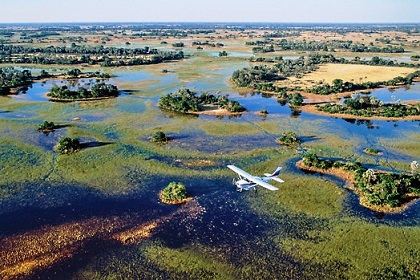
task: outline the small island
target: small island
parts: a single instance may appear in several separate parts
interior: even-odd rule
[[[365,169],[360,162],[352,162],[334,161],[327,159],[322,159],[313,153],[306,153],[301,160],[296,163],[297,167],[304,170],[326,174],[330,174],[341,178],[347,182],[346,187],[355,192],[359,197],[361,205],[374,211],[385,213],[393,213],[403,211],[413,201],[420,198],[420,175],[414,171],[410,174],[398,173],[393,173],[381,170]]]
[[[111,84],[107,84],[100,82],[92,86],[90,89],[85,87],[80,87],[76,90],[70,90],[68,86],[60,86],[54,85],[47,94],[51,101],[64,102],[83,101],[98,100],[117,97],[119,93],[117,86]]]
[[[39,125],[37,130],[46,134],[50,134],[49,133],[54,131],[55,130],[57,126],[53,123],[55,122],[44,121],[43,123]]]
[[[160,131],[155,132],[150,138],[150,141],[156,143],[160,144],[164,144],[168,142],[169,139],[164,132]]]
[[[346,98],[343,105],[334,103],[330,103],[322,105],[316,105],[317,110],[331,114],[345,114],[363,117],[375,117],[398,118],[403,118],[411,116],[420,116],[419,103],[412,105],[408,104],[392,103],[386,104],[375,97],[360,93],[358,94],[353,94],[350,98]]]
[[[160,98],[158,105],[161,109],[180,113],[199,114],[220,114],[222,115],[239,114],[245,111],[245,108],[241,106],[239,102],[230,100],[225,95],[215,95],[208,93],[204,93],[199,95],[186,88],[182,88],[175,92],[167,94]]]
[[[380,155],[384,154],[379,150],[374,148],[366,148],[363,150],[366,154],[371,155]]]
[[[32,73],[28,70],[18,70],[12,67],[6,67],[4,68],[0,68],[0,95],[6,95],[18,92],[20,89],[25,88],[31,85],[33,81]]]
[[[55,148],[61,154],[70,154],[80,150],[81,147],[79,139],[75,138],[68,137],[65,137],[61,138]]]
[[[298,147],[301,143],[301,140],[298,138],[296,133],[292,131],[287,131],[281,136],[277,139],[276,138],[276,142],[282,145],[286,146],[290,148],[294,148]]]
[[[187,196],[186,187],[183,183],[179,182],[171,182],[163,190],[159,192],[159,197],[162,202],[168,204],[181,204],[186,202],[190,199]]]

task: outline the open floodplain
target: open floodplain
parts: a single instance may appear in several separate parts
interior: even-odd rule
[[[396,120],[343,118],[297,110],[278,100],[275,95],[236,87],[231,80],[233,71],[259,64],[254,58],[274,59],[279,56],[292,59],[310,55],[310,51],[281,51],[256,54],[246,42],[264,40],[266,33],[280,34],[278,30],[244,27],[219,29],[211,26],[209,33],[191,32],[186,36],[172,35],[138,36],[128,27],[113,27],[108,30],[87,32],[65,31],[27,43],[23,40],[18,44],[40,46],[70,44],[72,37],[78,44],[99,45],[107,38],[106,45],[127,48],[144,47],[173,49],[172,43],[183,42],[184,59],[157,64],[105,67],[84,64],[80,65],[1,64],[30,70],[35,75],[42,70],[59,74],[76,67],[84,72],[101,70],[111,76],[106,82],[119,86],[119,97],[94,101],[52,102],[45,96],[53,85],[67,82],[62,79],[35,81],[25,92],[0,97],[0,278],[5,279],[420,279],[420,203],[416,199],[398,213],[375,212],[360,205],[358,196],[346,187],[346,182],[335,176],[304,172],[295,166],[304,151],[314,152],[322,157],[362,162],[364,166],[395,172],[411,172],[410,163],[420,160],[419,117]],[[335,32],[306,28],[281,31],[288,40],[365,40],[365,44],[382,42],[380,37],[405,46],[405,53],[367,53],[333,52],[334,56],[369,60],[376,56],[411,62],[409,57],[419,55],[420,33],[378,30],[374,32]],[[157,106],[161,96],[183,87],[199,92],[221,93],[238,102],[248,110],[240,115],[191,115],[163,111]],[[418,70],[418,61],[415,68],[377,68],[379,73],[358,65],[347,65],[351,73],[336,65],[326,64],[301,79],[302,85],[325,80],[330,83],[336,78],[360,81],[389,80],[394,69],[397,77]],[[257,175],[283,167],[281,177],[286,183],[274,183],[280,191],[237,192],[232,180],[236,175],[226,167],[230,163]],[[387,102],[420,102],[420,85],[418,81],[408,86],[376,89],[371,94]],[[190,200],[181,206],[160,203],[158,192],[173,181],[185,183]],[[53,148],[63,136],[78,137],[83,146],[77,153],[61,155]],[[276,143],[276,139],[287,131],[294,131],[303,143],[294,150]],[[46,120],[59,124],[59,128],[47,134],[37,131],[37,126]],[[170,140],[164,144],[151,143],[150,136],[162,130]],[[194,41],[220,42],[218,47],[204,46],[198,49]],[[365,148],[377,148],[381,153],[377,155],[365,154]],[[17,39],[21,31],[17,29],[12,37],[2,38],[4,42]],[[328,78],[325,72],[338,75]]]

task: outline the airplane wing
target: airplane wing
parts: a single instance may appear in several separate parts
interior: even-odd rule
[[[278,190],[279,189],[265,182],[259,178],[254,176],[239,168],[233,165],[228,165],[227,167],[231,169],[231,170],[235,172],[239,175],[247,179],[252,182],[261,186],[272,191]]]

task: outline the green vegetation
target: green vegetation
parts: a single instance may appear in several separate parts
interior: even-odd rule
[[[84,64],[95,65],[99,64],[106,67],[113,66],[139,65],[148,64],[155,64],[171,60],[175,60],[185,58],[182,51],[177,52],[173,51],[160,51],[156,49],[151,49],[147,46],[142,48],[121,48],[97,46],[79,45],[72,43],[71,47],[65,46],[31,47],[12,45],[0,44],[0,63],[18,63],[41,64],[60,64],[65,65]]]
[[[327,159],[320,159],[315,153],[307,153],[303,155],[302,161],[305,166],[309,167],[313,167],[324,170],[328,170],[332,168],[338,169],[342,169],[346,171],[350,171],[354,176],[356,190],[361,197],[362,201],[366,200],[367,205],[382,206],[397,207],[410,200],[409,195],[414,198],[416,197],[420,197],[420,174],[401,174],[377,171],[376,170],[363,168],[360,162],[348,162],[334,161]]]
[[[269,114],[267,110],[266,109],[262,109],[259,113],[263,115],[265,115]]]
[[[373,148],[367,148],[363,150],[365,151],[364,152],[371,155],[377,155],[381,154],[381,151],[377,149]]]
[[[408,65],[405,63],[396,64],[391,60],[387,60],[377,57],[373,57],[371,61],[363,61],[359,59],[351,60],[347,60],[343,58],[336,58],[330,54],[311,54],[307,57],[302,56],[294,60],[285,60],[281,57],[276,57],[274,65],[257,65],[234,71],[231,78],[235,85],[239,87],[245,87],[260,91],[273,92],[281,92],[285,90],[285,87],[280,87],[275,84],[276,81],[283,80],[293,76],[299,78],[306,74],[314,71],[318,69],[320,64],[330,63],[351,64],[396,66],[413,67],[418,67],[418,65]],[[388,86],[393,86],[407,84],[411,84],[415,78],[420,76],[420,70],[403,77],[397,77],[389,81],[369,82],[358,84],[351,82],[344,82],[339,79],[334,80],[333,85],[323,84],[307,90],[309,92],[320,94],[328,94],[336,92],[352,91],[357,90],[376,88],[383,85]],[[295,90],[295,88],[287,88],[290,90]]]
[[[420,59],[420,55],[414,55],[409,58],[414,61],[419,61]]]
[[[11,89],[14,88],[24,87],[28,86],[32,83],[33,79],[30,71],[28,70],[23,70],[21,71],[16,69],[12,67],[7,67],[5,68],[0,68],[0,95],[2,95],[9,94]]]
[[[308,238],[294,238],[278,239],[278,246],[290,254],[299,261],[307,263],[313,267],[320,266],[331,272],[321,277],[313,277],[313,279],[418,279],[420,274],[417,268],[419,264],[418,257],[419,252],[418,239],[420,231],[418,226],[410,226],[398,227],[375,223],[368,223],[358,219],[349,219],[342,221],[333,221],[321,229],[310,230],[306,232]],[[330,273],[336,271],[341,271],[336,276]]]
[[[228,56],[228,53],[227,52],[223,50],[224,51],[220,51],[219,53],[219,57],[224,57]]]
[[[349,98],[344,101],[344,105],[332,103],[321,105],[317,105],[316,108],[320,111],[326,112],[332,114],[348,114],[356,116],[371,117],[375,116],[386,117],[398,117],[398,118],[410,116],[415,116],[420,115],[420,102],[415,105],[394,103],[385,104],[381,101],[372,96],[370,96],[363,94],[356,94]]]
[[[66,137],[64,137],[60,139],[56,148],[59,153],[62,154],[70,154],[75,152],[79,150],[80,148],[80,141],[76,138]]]
[[[173,43],[172,46],[174,47],[181,48],[185,46],[183,42],[175,42],[177,43]]]
[[[154,133],[150,140],[152,141],[150,142],[161,143],[166,143],[168,140],[168,138],[165,133],[161,131],[156,131],[158,132]]]
[[[240,102],[229,100],[226,96],[220,95],[216,95],[205,93],[199,95],[186,88],[182,88],[175,92],[167,94],[161,97],[158,104],[161,109],[183,113],[203,111],[203,105],[213,105],[218,106],[219,109],[225,109],[232,113],[236,113],[241,112],[245,110],[239,103]]]
[[[107,73],[103,73],[99,71],[93,72],[89,72],[85,73],[80,70],[81,69],[74,68],[67,71],[66,74],[68,76],[71,78],[92,78],[105,79],[109,79],[110,77],[111,76]]]
[[[301,140],[299,140],[295,132],[291,131],[286,131],[288,132],[283,133],[283,135],[276,140],[276,141],[282,145],[284,145],[290,147],[295,148],[301,144]]]
[[[159,196],[162,202],[169,204],[176,204],[183,203],[185,202],[187,198],[187,194],[186,187],[183,183],[179,182],[172,182],[168,184],[168,186],[163,189],[159,194]]]
[[[289,106],[294,107],[298,107],[303,105],[303,96],[299,93],[296,93],[289,95]]]
[[[56,128],[56,124],[55,126],[54,122],[44,121],[43,123],[38,126],[38,131],[47,132],[55,131],[53,130]]]
[[[69,89],[67,85],[61,86],[54,85],[46,95],[54,100],[70,100],[70,101],[82,99],[93,99],[102,98],[117,97],[119,93],[118,92],[118,88],[114,85],[110,84],[106,84],[102,82],[98,82],[89,89],[84,87],[80,87],[75,91]]]
[[[302,56],[294,60],[282,60],[284,59],[277,60],[275,64],[271,66],[265,65],[257,65],[250,68],[242,68],[244,69],[234,71],[232,75],[232,81],[238,86],[251,88],[257,90],[279,92],[283,89],[273,84],[274,81],[281,80],[291,76],[300,77],[317,69],[319,64],[324,63],[336,62],[336,58],[332,55],[324,55],[316,54],[314,55],[310,55],[306,58]]]
[[[274,51],[274,46],[283,51],[291,50],[296,51],[334,51],[338,50],[356,52],[363,52],[386,53],[404,53],[405,51],[403,47],[393,46],[389,45],[385,47],[381,47],[375,46],[372,42],[367,45],[360,43],[355,43],[350,40],[335,40],[327,41],[311,40],[309,41],[305,40],[299,41],[283,39],[276,41],[272,39],[266,39],[263,41],[259,40],[254,42],[246,42],[246,45],[257,45],[260,47],[254,47],[253,50],[255,52],[263,52]]]

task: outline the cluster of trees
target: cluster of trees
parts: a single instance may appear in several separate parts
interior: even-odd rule
[[[79,77],[87,78],[91,78],[108,79],[111,77],[110,74],[101,72],[100,71],[92,72],[87,72],[85,73],[80,70],[81,69],[74,68],[69,70],[64,74],[67,76],[73,78],[81,78]],[[41,76],[49,76],[49,74],[44,70],[42,70]]]
[[[255,45],[260,46],[254,48],[259,51],[271,49],[270,50],[274,51],[274,46],[278,47],[281,50],[308,51],[329,51],[342,50],[354,52],[367,52],[390,53],[404,53],[404,48],[396,46],[387,45],[386,47],[380,47],[376,46],[372,43],[367,45],[359,43],[354,43],[350,40],[334,40],[327,42],[325,42],[314,40],[309,41],[305,40],[299,41],[283,39],[275,41],[272,39],[267,38],[264,40],[259,40],[252,42],[246,42],[246,45]]]
[[[232,75],[232,80],[237,86],[244,87],[248,87],[261,90],[260,88],[260,84],[264,84],[269,87],[274,85],[269,85],[265,83],[284,79],[291,76],[300,77],[307,73],[314,71],[319,68],[318,64],[327,63],[335,63],[340,62],[345,59],[336,59],[333,55],[325,54],[326,55],[318,54],[317,54],[306,57],[302,56],[294,60],[284,59],[281,57],[276,57],[276,62],[272,65],[258,65],[237,70]],[[274,91],[280,91],[281,87]]]
[[[203,93],[199,95],[186,88],[182,88],[175,92],[167,94],[162,96],[159,101],[159,106],[161,109],[173,111],[183,113],[194,112],[198,112],[203,110],[202,105],[217,105],[220,109],[225,109],[232,113],[243,112],[245,109],[236,101],[229,100],[226,96],[222,95],[215,95],[208,93]]]
[[[159,37],[157,38],[165,37],[184,38],[190,36],[188,35],[201,34],[210,34],[215,32],[215,30],[213,29],[180,29],[176,28],[172,29],[168,28],[163,28],[151,29],[138,26],[129,27],[134,31],[140,31],[133,34],[132,37]]]
[[[391,207],[395,207],[400,206],[405,199],[408,193],[412,193],[418,196],[420,195],[420,174],[411,174],[413,175],[381,172],[376,171],[362,167],[361,163],[357,162],[348,162],[334,161],[327,159],[320,159],[315,153],[308,153],[303,156],[303,164],[311,168],[311,166],[325,170],[332,168],[341,168],[348,171],[352,171],[355,175],[356,187],[363,197],[365,197],[369,204],[382,206],[387,205]]]
[[[43,123],[39,125],[37,130],[42,132],[47,133],[51,132],[55,130],[56,126],[54,123],[55,122],[44,121]]]
[[[156,131],[158,132],[154,133],[150,139],[151,142],[158,143],[166,143],[168,140],[168,138],[165,133],[161,131]]]
[[[86,63],[91,64],[99,64],[103,66],[118,66],[131,65],[154,64],[170,60],[175,60],[184,58],[184,53],[181,51],[160,51],[156,49],[151,49],[147,46],[142,48],[121,48],[97,46],[79,45],[73,44],[69,47],[65,46],[35,47],[28,47],[13,45],[0,44],[0,63],[21,63],[44,64],[64,64],[66,65]]]
[[[224,57],[228,56],[228,53],[227,52],[223,50],[224,51],[220,51],[219,53],[219,57]]]
[[[347,60],[343,58],[337,58],[330,54],[314,54],[307,57],[302,56],[294,60],[284,59],[281,57],[276,57],[268,62],[275,62],[271,65],[256,65],[252,67],[247,67],[233,72],[231,79],[238,87],[245,87],[260,91],[271,92],[281,92],[286,88],[277,86],[274,82],[278,80],[282,80],[292,76],[299,78],[306,74],[319,69],[319,64],[332,63],[343,63],[369,65],[404,66],[405,67],[418,67],[420,65],[404,63],[393,63],[395,61],[374,57],[369,61],[360,60],[357,56],[354,60]],[[332,85],[326,84],[319,85],[307,90],[310,92],[320,94],[329,94],[339,92],[369,89],[376,88],[382,85],[389,86],[395,86],[401,84],[411,84],[415,78],[420,76],[420,70],[403,77],[397,77],[389,81],[356,83],[350,82],[344,82],[339,79],[334,80]],[[259,58],[255,61],[268,61],[264,58]],[[252,62],[256,58],[251,58]]]
[[[23,87],[29,86],[32,83],[33,79],[31,72],[28,70],[18,70],[12,67],[8,67],[4,68],[0,68],[0,95],[4,94],[8,94],[10,93],[10,89],[14,88]]]
[[[177,43],[173,43],[172,46],[175,47],[184,47],[185,46],[183,42],[175,42]]]
[[[96,98],[102,98],[115,97],[119,94],[117,86],[111,84],[107,84],[100,82],[93,85],[90,89],[85,87],[80,87],[76,90],[70,90],[67,85],[60,86],[54,85],[50,90],[47,95],[54,100],[72,100]]]
[[[168,184],[168,186],[163,189],[159,194],[159,196],[162,202],[170,204],[175,204],[184,203],[187,199],[187,194],[186,187],[183,183],[179,182],[172,182]]]
[[[395,104],[394,103],[386,104],[383,102],[372,96],[356,94],[351,97],[345,100],[343,105],[331,103],[316,106],[319,111],[327,112],[333,114],[349,114],[357,116],[372,117],[372,116],[393,117],[398,117],[415,116],[420,115],[420,104],[413,105]]]
[[[276,140],[279,144],[294,148],[295,148],[301,144],[301,140],[298,138],[296,133],[292,131],[288,131],[288,132],[283,133],[281,137],[280,137]]]
[[[73,153],[77,151],[81,148],[80,142],[78,138],[64,137],[60,139],[57,146],[56,145],[56,150],[61,154],[69,154]]]
[[[192,46],[201,46],[218,47],[223,47],[224,45],[224,44],[219,42],[217,43],[212,42],[208,41],[203,41],[205,42],[199,41],[193,41],[192,44]]]
[[[266,46],[263,47],[261,46],[255,47],[253,47],[252,50],[254,53],[262,53],[275,52],[274,46],[273,45],[270,45]]]

